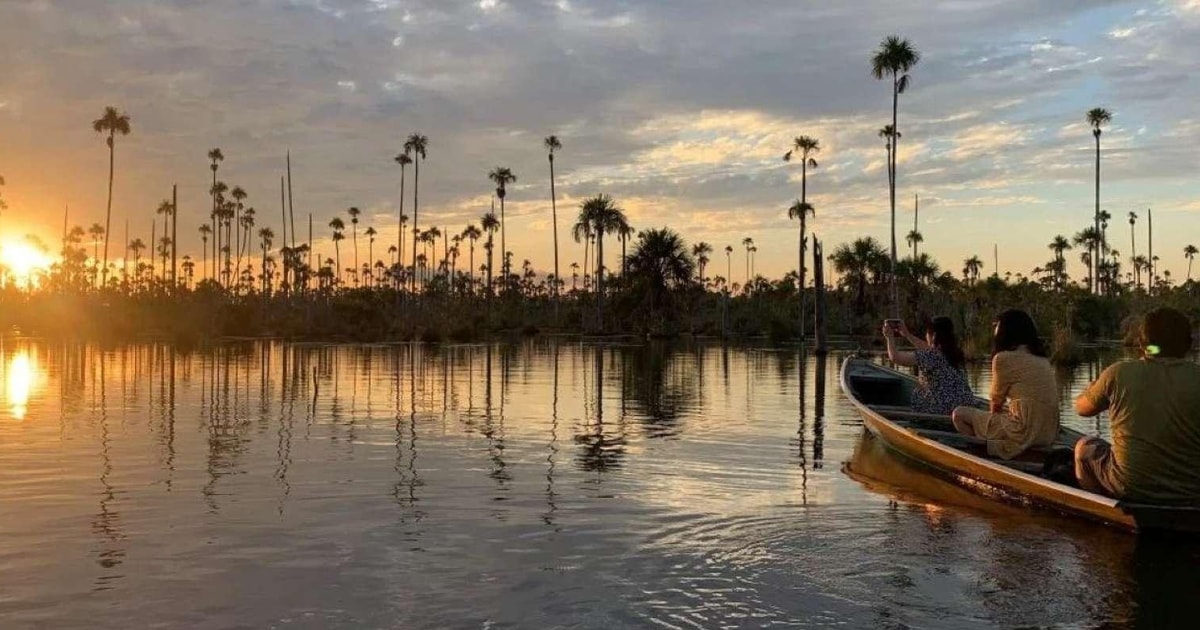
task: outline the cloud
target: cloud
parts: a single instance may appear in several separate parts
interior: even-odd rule
[[[383,241],[391,239],[400,172],[392,160],[406,134],[420,130],[432,139],[420,180],[422,223],[463,224],[491,207],[487,169],[507,165],[521,177],[509,198],[510,246],[542,267],[548,259],[549,172],[540,139],[556,132],[566,145],[556,160],[561,235],[580,198],[602,191],[615,195],[643,225],[669,221],[688,237],[724,243],[752,233],[762,244],[760,269],[781,272],[790,261],[785,206],[799,195],[800,169],[779,159],[797,134],[821,139],[820,166],[808,172],[808,194],[819,210],[814,225],[835,241],[867,233],[882,237],[889,215],[884,145],[876,133],[891,117],[890,87],[867,73],[867,59],[883,35],[897,31],[911,38],[924,55],[900,104],[900,199],[928,198],[930,221],[965,208],[1087,208],[1092,196],[1093,141],[1081,114],[1096,103],[1114,108],[1116,119],[1103,135],[1105,198],[1117,203],[1195,199],[1190,171],[1200,160],[1192,108],[1200,91],[1189,79],[1200,28],[1196,0],[1167,1],[1142,12],[1126,3],[975,0],[931,6],[912,0],[885,12],[867,0],[818,4],[765,0],[752,6],[716,0],[662,0],[651,4],[594,0],[302,0],[226,3],[137,0],[115,3],[45,0],[0,4],[0,49],[7,66],[0,78],[0,168],[14,219],[40,223],[70,202],[73,217],[86,224],[101,215],[107,177],[105,147],[87,125],[109,103],[132,115],[135,133],[118,141],[114,215],[146,233],[152,209],[175,182],[181,186],[181,222],[198,226],[206,217],[207,149],[219,145],[228,157],[219,176],[248,189],[261,217],[273,217],[285,151],[292,150],[297,212],[320,226],[350,205],[372,209]],[[930,251],[961,257],[954,247],[929,239]]]

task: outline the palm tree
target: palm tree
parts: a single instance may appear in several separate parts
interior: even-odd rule
[[[413,228],[414,232],[412,258],[414,272],[417,267],[416,260],[419,232],[419,163],[425,159],[428,146],[428,138],[420,134],[411,134],[404,143],[404,155],[413,155],[414,173],[414,201]],[[416,277],[413,273],[413,291],[416,291]],[[403,175],[403,163],[402,165],[402,177]]]
[[[624,213],[610,196],[606,194],[600,194],[583,201],[580,206],[579,223],[589,224],[596,239],[596,283],[598,300],[597,305],[599,326],[603,329],[604,270],[603,247],[603,238],[606,233],[613,233],[618,231],[623,223],[628,223]]]
[[[790,162],[795,154],[799,152],[802,169],[802,192],[800,200],[789,209],[788,213],[789,219],[799,219],[800,225],[798,252],[798,289],[800,296],[800,338],[804,340],[804,321],[806,309],[806,295],[804,291],[806,270],[805,265],[806,241],[806,216],[816,212],[811,205],[807,203],[806,190],[807,168],[811,167],[816,168],[819,163],[810,156],[820,151],[820,144],[818,140],[812,137],[802,135],[794,139],[793,149],[784,154],[783,159]]]
[[[912,250],[914,259],[917,255],[917,245],[923,242],[923,237],[922,233],[914,229],[909,232],[906,237],[906,241]]]
[[[887,161],[886,166],[888,175],[889,191],[893,183],[892,142],[893,138],[901,138],[902,134],[895,132],[893,126],[889,124],[881,128],[877,133],[879,137],[885,139],[885,145]]]
[[[1188,244],[1184,249],[1184,255],[1188,262],[1188,266],[1187,281],[1190,281],[1192,268],[1192,263],[1197,253],[1200,253],[1200,251],[1193,244]]]
[[[584,260],[583,264],[584,270],[584,289],[586,290],[588,286],[588,273],[587,271],[589,258],[588,253],[588,249],[592,239],[592,226],[581,213],[575,224],[572,226],[572,236],[576,243],[583,241],[585,245]]]
[[[693,257],[696,259],[698,271],[697,278],[702,284],[705,280],[705,268],[709,260],[708,256],[714,251],[710,243],[702,241],[693,245],[691,252]]]
[[[208,224],[203,224],[198,228],[201,235],[203,244],[202,253],[202,274],[207,268],[207,263],[208,243],[209,237],[212,233],[212,227]]]
[[[815,207],[803,200],[796,200],[788,209],[788,218],[798,220],[800,225],[799,265],[797,275],[798,283],[797,287],[800,294],[800,335],[802,341],[805,337],[804,325],[806,310],[805,275],[806,231],[806,221],[808,216],[815,216]]]
[[[554,289],[554,294],[558,295],[557,281],[560,277],[558,243],[556,200],[554,169],[554,154],[557,150],[561,150],[562,146],[556,135],[550,135],[544,139],[544,146],[548,152],[548,156],[550,175],[550,182],[552,201],[552,222],[554,249],[554,272],[556,281],[556,285]]]
[[[978,280],[979,273],[983,266],[981,259],[976,255],[964,261],[965,268],[966,272],[970,275],[972,284]]]
[[[404,256],[403,249],[405,228],[408,218],[403,212],[405,193],[405,168],[414,161],[406,152],[397,155],[393,158],[396,163],[400,165],[401,172],[400,193],[400,200],[398,214],[398,224],[397,249],[398,259],[403,262]]]
[[[164,217],[164,231],[166,231],[166,226],[170,226],[170,221],[174,214],[174,208],[170,200],[163,199],[155,210],[155,215],[160,215]],[[170,245],[173,256],[173,251],[175,247],[173,241]],[[164,277],[166,277],[165,270],[165,262],[164,265]]]
[[[637,231],[628,223],[626,218],[622,214],[621,222],[618,226],[616,232],[621,242],[621,256],[622,276],[627,272],[627,263],[626,248],[627,242]]]
[[[506,185],[517,181],[517,178],[508,167],[495,167],[488,174],[488,179],[497,185],[496,194],[500,200],[500,218],[501,248],[503,252],[507,252],[506,246],[505,209]],[[503,274],[507,280],[509,272],[507,258],[504,263]]]
[[[134,254],[135,260],[134,270],[136,274],[140,266],[140,258],[141,252],[145,250],[146,246],[140,238],[136,238],[128,244],[128,249]],[[135,274],[135,280],[137,279]]]
[[[234,202],[234,211],[233,215],[229,220],[226,225],[228,231],[226,237],[226,245],[232,239],[234,243],[234,252],[237,258],[237,266],[240,267],[241,245],[241,216],[244,206],[244,200],[248,195],[242,187],[235,185],[230,192],[230,196]]]
[[[746,237],[742,240],[742,244],[746,252],[746,280],[745,284],[748,288],[751,280],[750,271],[750,252],[754,242],[751,237]]]
[[[262,255],[263,287],[263,292],[268,293],[270,284],[270,276],[267,267],[267,255],[272,245],[274,234],[273,230],[269,227],[263,227],[258,230]]]
[[[579,266],[579,262],[572,262],[570,266],[572,270],[572,292],[576,292]]]
[[[1112,116],[1110,112],[1102,108],[1093,108],[1087,112],[1086,117],[1087,122],[1092,128],[1096,148],[1095,159],[1095,201],[1094,220],[1096,232],[1100,233],[1100,139],[1102,134],[1101,127],[1111,121]]]
[[[469,266],[471,286],[473,291],[475,281],[474,276],[475,272],[474,259],[474,252],[476,241],[483,235],[478,227],[473,224],[469,224],[463,231],[461,235],[470,241],[469,260]]]
[[[347,211],[351,221],[352,227],[352,240],[354,252],[355,284],[357,287],[359,284],[359,276],[358,272],[359,266],[359,262],[357,246],[357,227],[361,210],[356,207],[350,207]]]
[[[1052,240],[1048,247],[1054,254],[1056,260],[1059,264],[1056,280],[1059,290],[1062,290],[1063,284],[1062,272],[1065,268],[1064,252],[1073,248],[1071,244],[1063,235],[1056,235]],[[1089,265],[1089,276],[1091,276],[1092,269]]]
[[[1138,216],[1136,212],[1132,211],[1128,213],[1128,220],[1131,230],[1131,258],[1136,257],[1136,243],[1135,226]]]
[[[1133,267],[1135,280],[1135,286],[1140,289],[1141,285],[1141,271],[1149,269],[1150,261],[1143,255],[1136,255],[1138,256],[1133,256],[1131,262]]]
[[[732,245],[727,245],[725,248],[725,252],[727,256],[727,275],[731,282],[732,281],[731,264],[731,255],[734,249]]]
[[[487,232],[488,238],[485,247],[487,254],[487,280],[486,289],[489,296],[492,294],[493,284],[493,237],[495,232],[499,227],[499,222],[494,213],[490,212],[484,215],[481,219],[481,224],[483,231]]]
[[[107,133],[106,143],[110,151],[110,165],[108,183],[108,195],[105,227],[105,241],[102,276],[102,284],[106,284],[107,276],[108,245],[111,223],[111,216],[115,160],[115,134],[127,135],[131,132],[130,117],[112,106],[108,106],[101,117],[92,122],[92,127],[96,133]]]
[[[648,296],[650,310],[654,312],[666,306],[666,298],[670,292],[686,286],[691,280],[695,271],[696,265],[681,236],[669,228],[657,229],[652,228],[641,232],[633,252],[629,257],[628,274],[630,282],[642,288],[638,293]]]
[[[208,151],[207,156],[210,161],[210,169],[212,173],[212,187],[209,192],[212,197],[212,207],[210,219],[211,223],[211,229],[216,230],[217,225],[216,221],[218,205],[217,173],[219,168],[219,163],[223,161],[224,157],[222,151],[218,148],[213,148]],[[214,264],[213,274],[215,278],[216,253],[219,239],[219,232],[217,232],[217,239],[214,240],[213,248]]]
[[[853,287],[855,308],[856,313],[864,313],[866,309],[866,290],[871,273],[877,268],[879,259],[885,255],[881,246],[874,238],[865,237],[848,244],[839,245],[830,256],[835,269],[842,277],[841,282],[844,286]]]
[[[334,268],[336,272],[337,281],[340,283],[341,279],[340,253],[339,242],[345,238],[343,233],[345,225],[340,217],[335,217],[328,224],[333,231],[332,237],[335,247],[335,263]]]
[[[377,232],[373,226],[369,226],[364,232],[369,239],[369,257],[368,264],[374,265],[373,246]]]
[[[94,250],[93,259],[93,266],[96,272],[99,272],[100,257],[99,256],[99,245],[100,239],[104,237],[106,233],[105,228],[98,223],[93,223],[88,230],[88,234],[92,237]],[[97,282],[97,278],[93,278],[93,282]]]
[[[920,62],[920,55],[907,39],[903,39],[897,36],[890,36],[885,39],[872,57],[872,73],[875,78],[880,80],[889,75],[893,81],[893,107],[890,166],[891,254],[893,316],[899,317],[898,291],[895,276],[896,254],[896,219],[895,202],[897,183],[897,174],[896,169],[898,150],[898,96],[907,90],[909,82],[908,72]]]

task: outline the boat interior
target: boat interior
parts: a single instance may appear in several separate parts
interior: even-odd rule
[[[985,440],[960,434],[955,429],[949,416],[914,412],[909,403],[916,382],[912,379],[879,369],[858,369],[848,373],[848,386],[853,390],[855,398],[872,410],[894,423],[919,435],[956,449],[1023,472],[1040,476],[1058,483],[1077,487],[1073,469],[1073,444],[1082,434],[1062,428],[1054,445],[1033,447],[1010,461],[988,455]]]

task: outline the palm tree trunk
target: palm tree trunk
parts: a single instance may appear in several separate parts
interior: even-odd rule
[[[357,224],[352,224],[353,246],[354,250],[355,270],[354,279],[355,277],[355,287],[359,286],[360,282],[359,275],[361,272],[359,262],[357,244]]]
[[[1156,271],[1156,267],[1153,254],[1153,233],[1152,210],[1148,208],[1147,213],[1148,243],[1148,268],[1149,276],[1147,285],[1150,292],[1155,291]]]
[[[403,266],[404,254],[403,250],[404,242],[404,227],[405,223],[403,219],[403,210],[405,195],[405,169],[402,164],[401,169],[400,200],[398,218],[398,232],[397,259],[400,263],[401,269]]]
[[[506,246],[506,239],[505,196],[500,196],[500,207],[501,211],[500,222],[502,258],[503,278],[506,284],[508,281],[508,276],[510,272]]]
[[[596,236],[597,240],[596,249],[597,299],[597,322],[600,332],[604,331],[603,313],[604,291],[603,247],[603,230],[598,230]]]
[[[554,278],[553,295],[558,297],[558,284],[560,280],[557,222],[554,165],[553,153],[549,153],[550,173],[550,182],[552,198],[552,221],[554,252]]]
[[[800,223],[798,270],[798,291],[800,299],[799,328],[799,337],[802,343],[806,339],[805,324],[807,306],[805,288],[806,216],[806,183],[807,157],[802,155],[802,185]]]
[[[1187,281],[1190,281],[1192,270],[1192,266],[1193,258],[1189,256],[1188,260],[1188,264]]]
[[[1100,201],[1100,136],[1094,133],[1096,144],[1095,184],[1095,197],[1094,220],[1095,231],[1098,235],[1100,231],[1099,223]],[[1097,257],[1093,250],[1093,263],[1097,263]]]
[[[105,239],[103,265],[101,273],[101,286],[107,285],[107,267],[109,243],[110,239],[111,215],[115,160],[115,132],[110,130],[110,134],[108,140],[108,144],[110,151],[110,169],[108,181],[108,192],[106,216],[105,231]]]
[[[489,298],[492,294],[493,284],[493,264],[494,246],[492,233],[489,229],[488,235],[487,252],[487,294]]]
[[[896,275],[896,221],[895,200],[897,184],[896,164],[897,160],[899,135],[897,122],[898,110],[898,77],[893,72],[893,131],[891,141],[892,146],[891,157],[892,178],[890,189],[891,235],[891,278],[892,310],[894,319],[899,317],[898,285]]]
[[[417,281],[416,277],[417,263],[419,204],[419,168],[420,158],[419,154],[413,159],[414,169],[414,206],[413,229],[414,233],[413,238],[412,261],[412,293],[416,292]]]

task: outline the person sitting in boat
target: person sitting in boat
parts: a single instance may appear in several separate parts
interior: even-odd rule
[[[1122,361],[1109,366],[1074,402],[1080,416],[1091,417],[1108,410],[1113,445],[1097,437],[1083,437],[1075,444],[1075,475],[1082,488],[1116,498],[1147,503],[1200,505],[1200,366],[1186,358],[1192,347],[1192,326],[1186,315],[1172,308],[1159,308],[1148,313],[1143,320],[1139,339],[1143,354],[1142,359]]]
[[[924,340],[912,335],[901,321],[898,327],[893,327],[890,322],[885,322],[883,331],[889,359],[897,365],[919,368],[919,382],[912,395],[911,405],[915,412],[948,415],[956,406],[972,404],[975,397],[969,385],[965,371],[965,356],[959,346],[952,321],[946,317],[937,317],[926,324]],[[895,348],[897,336],[903,336],[915,349],[911,351],[899,351]]]
[[[957,431],[965,435],[986,439],[988,454],[1009,460],[1032,446],[1047,446],[1055,442],[1059,429],[1059,398],[1054,371],[1032,318],[1024,311],[1012,309],[1002,313],[995,322],[993,343],[992,378],[988,410],[965,406],[953,410],[952,421]]]

